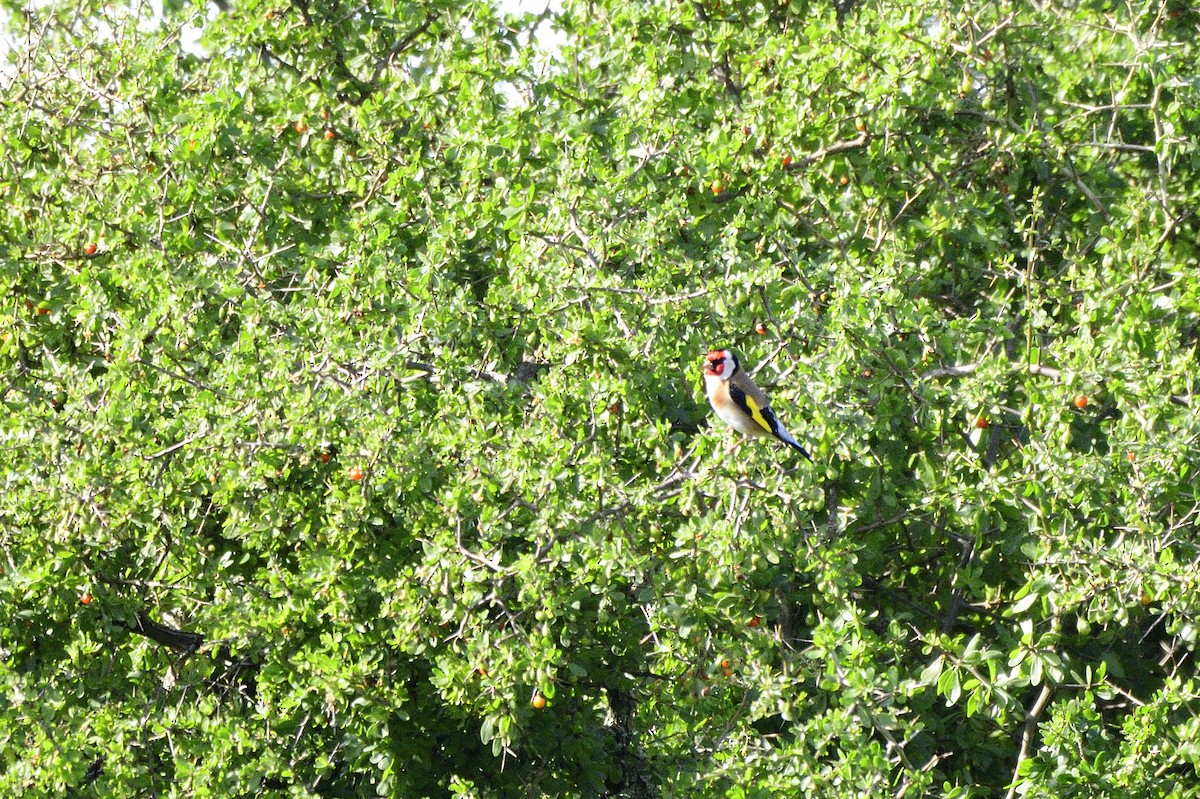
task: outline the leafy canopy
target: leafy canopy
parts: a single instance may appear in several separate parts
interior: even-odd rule
[[[1184,2],[962,3],[568,0],[541,13],[504,13],[483,0],[357,3],[328,1],[5,3],[10,50],[0,80],[0,399],[0,570],[1,794],[28,796],[562,797],[1197,796],[1197,517],[1198,174],[1197,12]],[[759,440],[727,453],[732,435],[710,423],[697,372],[706,348],[734,346],[817,466]]]

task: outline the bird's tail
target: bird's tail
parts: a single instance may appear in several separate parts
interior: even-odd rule
[[[780,425],[776,433],[779,439],[793,448],[811,462],[813,462],[813,459],[809,452],[801,445]]]

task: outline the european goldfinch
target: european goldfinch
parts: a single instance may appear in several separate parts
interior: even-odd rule
[[[811,456],[787,431],[771,410],[766,394],[742,369],[736,356],[730,349],[711,350],[706,356],[704,373],[706,393],[711,405],[719,417],[736,430],[747,436],[753,437],[770,435],[789,445],[811,461]]]

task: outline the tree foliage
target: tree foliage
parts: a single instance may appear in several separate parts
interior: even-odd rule
[[[4,467],[1,471],[0,793],[17,796],[573,797],[1198,796],[1200,705],[1193,658],[1200,608],[1197,387],[1200,15],[1186,2],[991,3],[569,0],[540,14],[503,13],[484,0],[354,3],[320,0],[23,5],[6,0],[11,51],[0,81],[0,308]],[[718,344],[739,350],[816,466],[759,440],[729,453],[730,433],[710,426],[699,378],[700,354]]]

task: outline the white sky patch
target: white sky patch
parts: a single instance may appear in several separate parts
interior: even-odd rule
[[[516,15],[532,13],[543,17],[534,30],[521,36],[522,47],[533,47],[537,52],[533,60],[537,73],[535,79],[539,79],[553,69],[554,63],[566,42],[566,37],[554,27],[549,17],[562,12],[562,0],[496,0],[496,7],[502,15]],[[498,88],[511,105],[526,105],[528,100],[517,86],[507,81],[499,83]]]
[[[209,56],[209,52],[201,46],[200,41],[202,33],[202,28],[190,23],[183,26],[180,30],[180,47],[184,52],[205,58]],[[161,2],[157,7],[161,10]],[[161,13],[157,16],[161,17]]]
[[[12,76],[13,66],[7,62],[8,54],[14,48],[10,38],[7,13],[0,12],[0,88],[8,89]]]
[[[562,10],[562,0],[496,0],[497,7],[502,14],[518,14],[531,13],[541,15],[548,14],[559,14]],[[535,33],[533,44],[541,51],[548,54],[557,53],[565,42],[565,38],[560,31],[552,28],[547,21],[539,25]]]
[[[7,91],[16,77],[17,66],[9,62],[10,54],[16,51],[19,46],[11,27],[11,17],[7,9],[0,9],[0,89]]]

